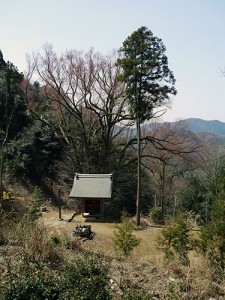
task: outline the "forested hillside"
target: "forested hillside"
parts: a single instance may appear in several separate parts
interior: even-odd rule
[[[134,122],[129,112],[124,83],[118,80],[120,69],[115,63],[116,57],[107,57],[91,51],[85,54],[76,52],[67,52],[60,57],[54,52],[51,46],[47,45],[44,53],[40,53],[30,61],[26,76],[20,73],[12,63],[5,61],[1,54],[1,111],[2,179],[12,180],[16,178],[21,181],[32,181],[34,185],[38,185],[49,189],[50,182],[65,191],[65,199],[67,198],[75,172],[84,173],[113,173],[114,183],[113,210],[118,211],[123,207],[135,213],[136,183],[135,177],[136,171],[136,147],[137,143],[134,129]],[[199,166],[200,162],[200,141],[196,142],[196,136],[185,127],[181,121],[176,124],[162,124],[158,127],[156,122],[150,131],[146,130],[147,126],[142,126],[142,170],[143,189],[141,195],[141,210],[146,211],[156,200],[164,206],[169,206],[176,193],[174,179],[182,178],[185,173]],[[36,75],[32,72],[36,72],[39,76],[39,82]],[[35,81],[30,80],[35,75]],[[162,167],[164,174],[160,174]]]
[[[92,49],[86,52],[71,50],[58,55],[50,44],[46,44],[41,51],[31,55],[28,59],[26,74],[20,73],[14,63],[4,61],[4,54],[0,51],[0,242],[0,249],[5,256],[0,284],[5,299],[25,299],[24,285],[34,297],[29,299],[91,299],[92,291],[97,299],[205,299],[216,294],[215,289],[224,297],[225,241],[224,213],[225,153],[222,138],[225,132],[224,124],[218,121],[208,121],[193,119],[160,123],[157,118],[176,92],[174,75],[170,70],[163,43],[146,28],[142,27],[125,41],[119,53],[104,55]],[[113,174],[113,194],[104,216],[111,218],[110,223],[122,217],[110,237],[121,255],[92,253],[91,249],[82,248],[77,240],[72,240],[49,234],[40,223],[43,205],[56,209],[60,191],[63,206],[74,212],[74,202],[68,199],[75,172],[80,173]],[[134,248],[140,244],[140,240],[133,234],[134,230],[150,230],[151,226],[163,227],[156,249],[165,258],[165,265],[161,264],[162,273],[172,275],[172,282],[167,290],[159,294],[142,289],[139,281],[137,292],[133,283],[125,282],[123,269],[119,290],[113,295],[108,280],[110,259],[117,265],[121,262],[129,264],[129,256]],[[197,267],[195,256],[207,265],[209,273],[208,284],[217,283],[213,288],[207,287],[207,292],[200,298],[201,292],[186,275]],[[21,253],[21,260],[17,263],[10,247]],[[81,268],[74,258],[74,248],[79,253]],[[138,253],[143,253],[146,246],[142,243]],[[86,275],[89,279],[89,289],[85,289]],[[181,274],[182,279],[178,285],[173,284]],[[136,225],[132,219],[136,215]],[[104,233],[101,237],[104,246]],[[81,212],[76,206],[77,214]]]
[[[187,121],[191,130],[194,132],[211,133],[217,135],[225,135],[225,123],[222,122],[218,120],[212,120],[208,121],[196,118],[188,118]]]

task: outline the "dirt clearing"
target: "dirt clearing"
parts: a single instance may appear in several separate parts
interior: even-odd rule
[[[74,211],[62,211],[62,220],[59,220],[59,214],[57,210],[53,210],[48,212],[44,212],[42,215],[41,221],[48,227],[52,229],[55,233],[60,234],[71,236],[77,225],[91,225],[91,229],[95,234],[93,240],[86,240],[84,243],[84,247],[90,247],[94,250],[103,252],[107,255],[112,256],[116,255],[113,245],[113,235],[115,228],[115,222],[112,218],[106,217],[102,219],[89,218],[85,218],[81,215],[76,215],[72,221],[68,222],[74,213]],[[156,239],[160,231],[159,228],[152,227],[148,227],[143,230],[134,231],[135,235],[141,239],[141,244],[134,250],[133,255],[138,257],[147,259],[154,262],[158,259],[160,262],[163,255],[156,255]]]

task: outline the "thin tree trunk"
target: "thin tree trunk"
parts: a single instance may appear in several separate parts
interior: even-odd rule
[[[140,224],[140,203],[141,185],[141,150],[140,137],[141,133],[140,126],[140,117],[137,117],[136,123],[137,127],[137,191],[136,208],[136,225],[139,226]]]
[[[162,213],[164,216],[165,208],[164,210],[165,206],[165,163],[163,160],[162,179],[162,184],[161,193],[162,191],[161,198],[161,207]]]

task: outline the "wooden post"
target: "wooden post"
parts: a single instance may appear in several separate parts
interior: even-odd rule
[[[61,202],[60,189],[58,189],[58,203],[59,217],[60,222],[62,220],[61,211]]]
[[[103,217],[104,215],[104,200],[106,199],[100,199],[100,217]]]

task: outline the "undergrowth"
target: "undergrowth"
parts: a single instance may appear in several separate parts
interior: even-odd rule
[[[52,232],[38,220],[32,221],[26,217],[5,230],[5,242],[4,247],[0,247],[0,300],[49,300],[53,299],[66,300],[90,300],[94,299],[103,300],[142,300],[163,299],[169,300],[198,299],[199,294],[203,300],[211,297],[224,296],[222,287],[215,284],[210,276],[210,268],[205,257],[205,264],[199,262],[199,267],[195,270],[192,264],[183,264],[184,250],[188,249],[185,243],[188,239],[184,239],[183,244],[172,243],[174,254],[179,254],[174,256],[161,273],[153,268],[151,262],[147,266],[146,262],[139,266],[138,257],[128,255],[124,258],[117,257],[113,258],[89,248],[89,252],[85,251],[85,246],[77,238],[61,233]],[[178,225],[170,227],[170,237],[176,239],[177,227],[186,225],[179,220]],[[165,285],[165,290],[160,289],[153,292],[155,285],[149,282],[145,285],[148,280],[158,281]],[[114,270],[124,267],[121,273],[121,279],[117,281],[118,277],[112,277],[112,259],[114,264]],[[186,238],[186,229],[182,231]],[[201,259],[198,253],[193,254]],[[171,278],[166,285],[166,279]],[[178,246],[183,247],[180,252]],[[119,225],[124,226],[123,222]]]

